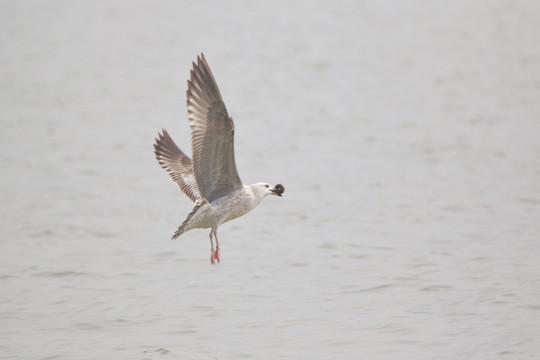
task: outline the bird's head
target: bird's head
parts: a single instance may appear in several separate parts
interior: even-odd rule
[[[281,197],[285,190],[284,186],[280,184],[275,185],[277,186],[272,186],[271,184],[263,182],[262,182],[252,185],[252,187],[257,193],[263,197],[265,197],[269,195],[276,195]]]

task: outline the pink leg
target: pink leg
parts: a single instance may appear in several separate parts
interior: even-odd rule
[[[216,259],[219,264],[220,260],[220,249],[218,240],[217,235],[217,227],[214,228],[213,227],[209,235],[211,244],[211,264],[215,264]],[[215,238],[216,242],[216,248],[214,251],[213,237]]]
[[[218,239],[217,234],[217,227],[213,230],[215,241],[216,239],[216,246],[215,257],[219,264],[220,262],[220,248]]]
[[[213,236],[214,229],[213,227],[209,235],[210,240],[211,244],[211,264],[215,264],[215,253],[213,241],[212,235]]]

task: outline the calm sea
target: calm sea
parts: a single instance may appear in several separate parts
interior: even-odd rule
[[[458,1],[443,3],[420,1],[290,1],[254,2],[56,1],[4,2],[0,5],[0,122],[0,221],[0,359],[471,359],[535,359],[540,351],[540,44],[539,1]],[[206,55],[236,126],[237,165],[244,183],[264,181],[286,185],[284,198],[269,197],[253,213],[219,227],[222,264],[210,266],[208,230],[191,231],[173,243],[169,239],[192,207],[154,160],[152,142],[163,126],[187,153],[191,152],[185,101],[186,82],[192,62],[202,50]]]

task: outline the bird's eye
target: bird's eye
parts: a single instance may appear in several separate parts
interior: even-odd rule
[[[265,185],[266,188],[269,188],[269,185]]]

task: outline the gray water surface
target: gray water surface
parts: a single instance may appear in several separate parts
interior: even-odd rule
[[[0,359],[535,359],[540,349],[540,26],[540,3],[533,1],[458,1],[442,3],[420,1],[272,2],[37,1],[0,3],[1,210],[0,267]],[[219,227],[223,263],[210,266],[208,230],[191,231],[175,242],[168,240],[192,207],[153,158],[153,137],[164,126],[187,153],[191,151],[184,93],[191,63],[204,50],[236,126],[237,165],[244,183],[264,181],[286,185],[284,198],[269,197],[253,213]]]

